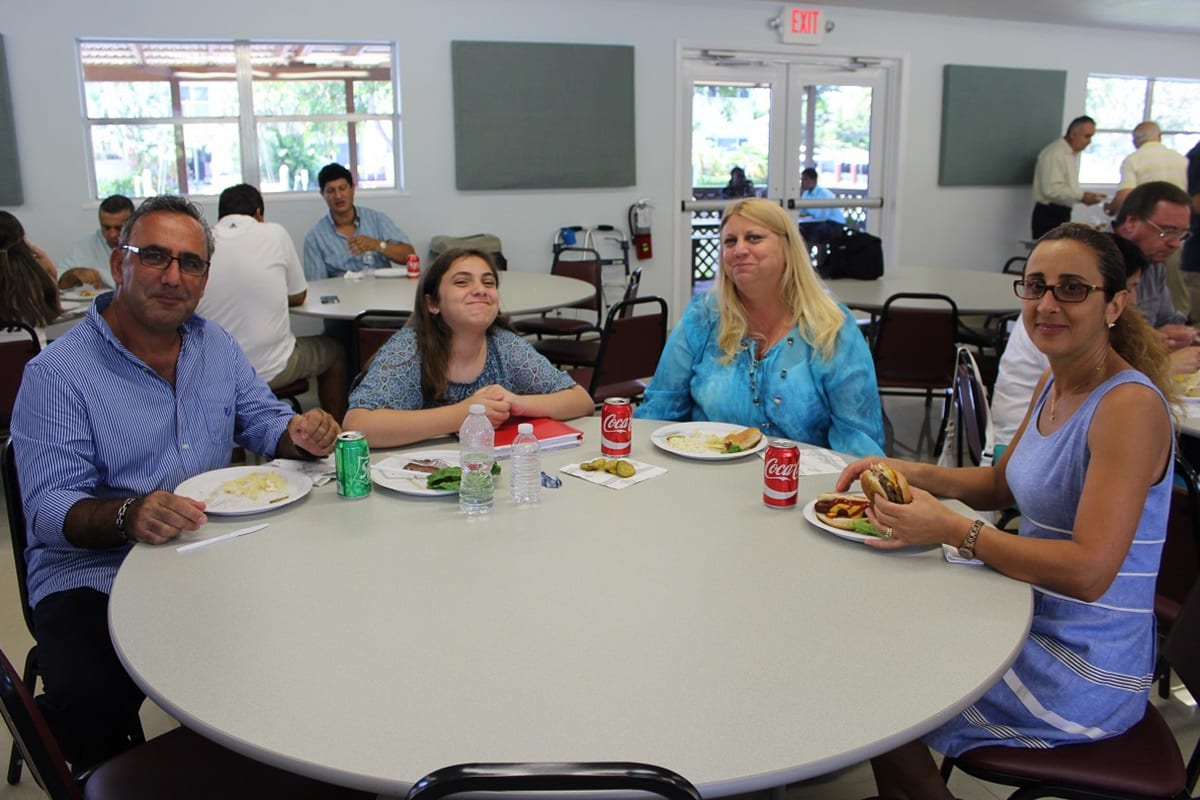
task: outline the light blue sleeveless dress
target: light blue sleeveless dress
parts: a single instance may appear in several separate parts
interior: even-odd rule
[[[1031,632],[1013,666],[980,700],[924,739],[932,748],[951,756],[985,745],[1042,748],[1110,737],[1128,729],[1142,719],[1152,681],[1155,648],[1154,589],[1165,533],[1173,479],[1173,468],[1150,490],[1132,545],[1112,585],[1099,599],[1088,604],[1035,586]],[[1070,539],[1090,455],[1086,439],[1096,407],[1105,394],[1120,384],[1134,382],[1155,388],[1142,373],[1127,369],[1104,382],[1090,394],[1081,407],[1058,431],[1043,437],[1031,422],[1009,459],[1006,476],[1023,515],[1019,535],[1046,539]],[[1033,419],[1037,420],[1053,381],[1049,383],[1039,399]]]

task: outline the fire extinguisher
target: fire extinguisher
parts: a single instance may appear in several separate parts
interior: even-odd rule
[[[628,208],[628,221],[636,256],[640,260],[645,260],[653,257],[652,247],[650,205],[647,200],[643,199]]]

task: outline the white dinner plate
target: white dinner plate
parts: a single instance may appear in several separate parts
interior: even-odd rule
[[[404,469],[405,464],[416,459],[439,459],[452,466],[460,465],[459,452],[454,450],[426,450],[393,455],[373,465],[371,469],[372,481],[378,485],[401,493],[424,496],[442,496],[459,494],[457,489],[430,490],[426,484],[429,474]]]
[[[691,435],[711,434],[722,437],[734,432],[744,430],[746,426],[727,423],[704,421],[672,423],[661,427],[652,432],[651,441],[655,446],[667,452],[683,457],[698,460],[728,460],[739,459],[762,450],[768,445],[765,435],[753,448],[734,453],[707,452],[701,453],[678,450],[667,442],[668,437],[678,434]]]
[[[62,291],[60,295],[62,299],[72,301],[84,301],[89,302],[107,290],[99,290],[92,287],[77,287],[72,289]]]
[[[300,471],[263,466],[244,466],[220,469],[200,474],[184,481],[176,487],[175,494],[199,500],[207,504],[205,514],[234,516],[253,514],[277,509],[295,502],[309,493],[313,485],[312,479]],[[276,473],[283,479],[285,489],[278,491],[267,491],[254,498],[241,494],[226,493],[222,487],[228,481],[240,479],[255,473]]]
[[[842,538],[854,541],[861,542],[868,540],[882,538],[877,536],[873,536],[855,531],[842,529],[823,522],[815,511],[815,498],[803,508],[803,514],[806,520],[820,528]]]

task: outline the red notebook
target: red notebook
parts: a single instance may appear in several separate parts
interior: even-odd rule
[[[583,432],[576,428],[558,420],[547,418],[523,418],[513,417],[495,430],[495,457],[500,458],[507,458],[512,444],[518,434],[518,424],[526,422],[532,423],[535,435],[543,451],[560,449],[575,446],[582,442]]]

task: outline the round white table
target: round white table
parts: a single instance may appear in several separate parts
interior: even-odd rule
[[[1021,310],[1020,299],[1014,294],[1013,283],[1020,276],[995,272],[986,272],[966,269],[952,270],[925,268],[902,268],[888,268],[880,279],[868,281],[849,279],[829,280],[825,282],[833,296],[849,307],[879,313],[889,296],[903,292],[944,294],[955,300],[960,315],[999,314]]]
[[[261,532],[180,554],[175,547],[136,546],[117,575],[108,614],[118,653],[138,684],[169,713],[198,732],[257,759],[337,783],[398,796],[435,768],[462,762],[632,760],[664,765],[690,778],[707,798],[775,787],[854,764],[933,729],[975,699],[1003,674],[1025,640],[1031,613],[1031,589],[986,568],[947,564],[938,548],[887,554],[831,535],[805,522],[800,509],[774,510],[761,504],[762,460],[755,455],[727,462],[696,462],[655,449],[648,434],[660,423],[636,420],[633,458],[667,468],[666,474],[617,492],[564,474],[561,489],[545,489],[539,506],[515,507],[507,498],[507,461],[492,515],[468,520],[453,497],[423,498],[378,489],[362,501],[340,500],[332,483],[287,508],[257,516],[214,519],[192,538],[206,538],[259,521],[272,523]],[[586,436],[583,446],[543,454],[546,471],[598,455],[598,419],[576,421]],[[833,484],[833,474],[801,478],[801,504]]]
[[[306,302],[289,310],[295,314],[335,319],[351,320],[367,309],[413,312],[416,280],[403,277],[393,278],[377,278],[349,280],[340,277],[308,282]],[[585,281],[543,273],[504,271],[500,277],[501,310],[508,314],[532,314],[570,305],[589,298],[595,289]]]

